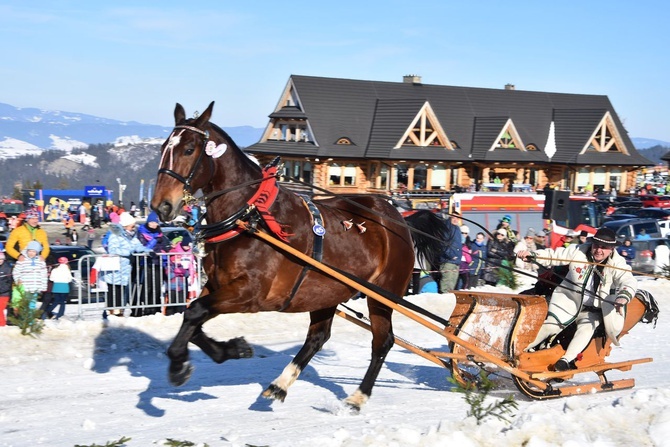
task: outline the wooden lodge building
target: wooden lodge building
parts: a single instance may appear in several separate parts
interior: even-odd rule
[[[265,164],[279,154],[284,162],[286,175],[338,193],[370,193],[411,192],[430,194],[460,190],[511,190],[527,188],[540,189],[547,185],[576,192],[590,188],[624,192],[635,186],[636,170],[654,164],[637,152],[607,96],[522,91],[509,84],[500,90],[423,84],[419,76],[405,76],[403,82],[383,82],[291,75],[260,141],[245,149]]]

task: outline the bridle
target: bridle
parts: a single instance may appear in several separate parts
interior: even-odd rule
[[[206,151],[205,151],[209,138],[209,131],[204,131],[195,127],[186,125],[176,125],[168,140],[164,153],[163,152],[159,166],[162,166],[165,158],[169,154],[169,168],[159,168],[157,175],[166,174],[174,178],[184,185],[184,203],[189,205],[197,201],[194,197],[191,183],[197,170],[201,163]],[[181,135],[187,130],[198,134],[203,137],[202,147],[195,162],[186,178],[173,170],[173,154],[174,148],[180,143]],[[213,174],[213,163],[210,157],[211,170],[210,168],[210,181]],[[181,132],[175,135],[176,129],[181,129]]]

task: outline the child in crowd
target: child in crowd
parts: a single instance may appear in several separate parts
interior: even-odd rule
[[[0,252],[0,326],[5,326],[6,324],[5,311],[8,304],[11,293],[12,279],[12,268],[6,261],[4,252]]]
[[[57,306],[60,306],[58,312],[54,318],[57,320],[61,318],[64,314],[67,300],[70,290],[70,284],[73,280],[72,274],[69,265],[68,257],[60,257],[58,260],[58,266],[51,271],[49,278],[53,283],[52,290],[52,300],[46,312],[42,315],[42,319],[46,319],[50,315],[51,315]]]
[[[40,243],[33,240],[28,243],[26,249],[21,254],[24,258],[16,263],[12,273],[15,285],[23,290],[26,299],[30,300],[30,308],[34,309],[37,301],[41,293],[47,289],[48,283],[48,279],[46,262],[39,257],[42,247]],[[18,315],[21,298],[19,293],[12,297],[12,305],[15,315]]]

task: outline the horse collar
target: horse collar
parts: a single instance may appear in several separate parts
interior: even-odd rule
[[[206,243],[216,243],[231,239],[242,233],[245,229],[240,227],[236,222],[239,220],[246,222],[250,220],[252,215],[255,214],[263,221],[269,230],[284,242],[288,242],[289,234],[285,231],[283,226],[279,224],[269,210],[275,201],[279,191],[276,178],[278,169],[277,165],[271,165],[263,168],[263,176],[258,189],[254,195],[247,201],[246,205],[231,216],[223,221],[216,224],[203,226],[201,230],[202,236]]]

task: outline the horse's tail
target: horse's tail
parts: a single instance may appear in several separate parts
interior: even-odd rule
[[[448,233],[448,227],[449,223],[430,210],[420,210],[404,219],[411,228],[419,231],[411,231],[414,244],[416,255],[423,270],[429,270],[434,271],[439,270],[439,260],[442,254],[446,251],[448,244],[445,238]]]

